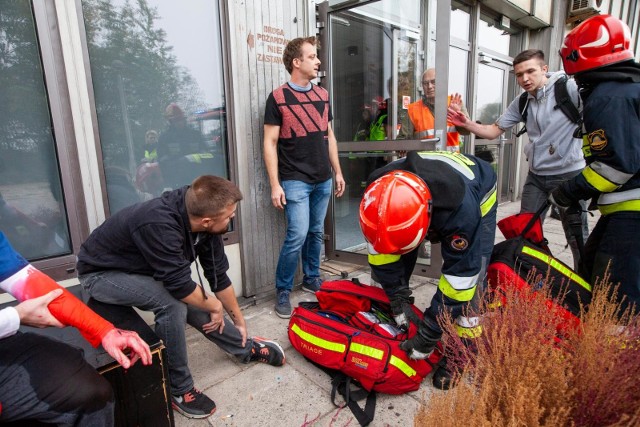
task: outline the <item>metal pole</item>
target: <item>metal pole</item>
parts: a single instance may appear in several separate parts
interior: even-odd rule
[[[436,11],[436,62],[435,66],[436,70],[435,107],[434,115],[435,117],[435,136],[441,139],[436,148],[442,150],[446,149],[447,136],[446,133],[447,125],[446,118],[448,90],[449,49],[449,38],[450,24],[451,4],[451,0],[438,0]]]
[[[129,170],[132,181],[134,180],[136,175],[136,168],[137,168],[134,151],[133,142],[128,116],[128,112],[125,97],[123,79],[121,71],[124,65],[121,60],[113,60],[112,65],[117,71],[119,96],[121,104],[122,116],[126,142],[128,150],[129,164]]]

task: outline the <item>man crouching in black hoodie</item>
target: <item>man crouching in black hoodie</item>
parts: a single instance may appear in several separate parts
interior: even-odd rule
[[[229,223],[234,216],[242,194],[236,185],[223,178],[207,175],[195,179],[191,185],[164,193],[161,197],[127,207],[117,212],[91,233],[80,249],[77,266],[80,283],[92,298],[105,303],[137,307],[155,314],[155,330],[166,346],[173,408],[189,418],[208,418],[216,409],[215,403],[195,387],[187,362],[185,327],[188,323],[225,351],[245,363],[256,361],[281,366],[285,361],[284,352],[278,343],[256,337],[248,338],[245,320],[239,307],[231,281],[227,274],[229,266],[221,235],[227,232]],[[197,260],[198,258],[213,295],[204,290]],[[199,284],[191,279],[191,265],[195,261]],[[223,308],[232,320],[225,320]]]

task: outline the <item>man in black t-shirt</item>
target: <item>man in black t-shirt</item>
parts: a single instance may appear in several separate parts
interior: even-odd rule
[[[292,39],[284,50],[283,61],[291,77],[290,81],[275,89],[268,97],[265,110],[264,131],[264,155],[271,188],[271,201],[277,209],[284,209],[287,219],[287,232],[280,254],[276,272],[277,303],[275,309],[277,315],[283,318],[291,317],[291,306],[289,297],[300,256],[302,255],[303,276],[303,291],[316,292],[322,283],[319,270],[326,212],[332,189],[332,167],[335,174],[335,196],[342,196],[345,186],[338,158],[337,142],[330,124],[332,115],[326,90],[310,82],[317,77],[320,61],[317,56],[316,41],[315,37]]]

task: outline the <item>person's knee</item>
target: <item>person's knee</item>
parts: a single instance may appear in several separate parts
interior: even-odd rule
[[[310,229],[308,233],[308,236],[318,241],[323,241],[324,229],[322,228],[319,229]]]
[[[182,319],[182,322],[186,322],[187,317],[188,307],[185,303],[179,300],[172,298],[164,304],[158,308],[155,312],[156,317],[156,321],[169,317],[177,320]]]
[[[93,412],[103,408],[115,399],[113,389],[108,381],[96,372],[93,372],[96,374],[88,382],[81,387],[80,398],[82,400],[80,403],[81,407],[87,412]]]
[[[298,224],[297,226],[293,227],[290,226],[287,231],[284,246],[289,247],[296,249],[301,248],[304,242],[309,231],[309,227]]]

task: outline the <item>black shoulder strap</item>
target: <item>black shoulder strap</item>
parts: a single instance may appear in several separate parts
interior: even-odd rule
[[[534,214],[530,220],[520,234],[523,237],[527,234],[529,230],[533,227],[536,221],[537,220],[541,217],[542,213],[552,204],[547,200],[540,207]]]
[[[326,367],[312,360],[305,357],[305,359],[328,374],[331,378],[332,389],[331,394],[332,403],[337,407],[342,407],[347,406],[362,427],[368,426],[373,420],[375,415],[376,399],[377,395],[375,390],[368,391],[361,386],[359,382],[340,371]],[[336,393],[339,393],[344,399],[344,405],[340,405],[336,403]],[[358,401],[366,398],[364,409],[359,406]],[[356,390],[351,390],[352,386],[356,387]]]
[[[578,124],[580,122],[581,118],[578,108],[570,98],[567,87],[568,76],[564,75],[557,80],[554,86],[554,90],[556,101],[555,109],[561,108],[561,110],[571,122]]]
[[[350,409],[354,416],[362,427],[368,426],[374,420],[376,401],[376,392],[373,390],[367,391],[356,381],[342,372],[338,371],[332,379],[332,386],[331,399],[333,404],[339,407],[335,400],[336,392],[340,393],[344,400],[346,406]],[[366,397],[364,408],[361,408],[357,401]],[[353,385],[359,388],[353,392],[350,387]]]
[[[524,126],[517,132],[515,136],[518,137],[527,132],[526,126],[526,122],[528,113],[528,92],[525,92],[520,95],[519,102],[519,111],[521,115]]]

